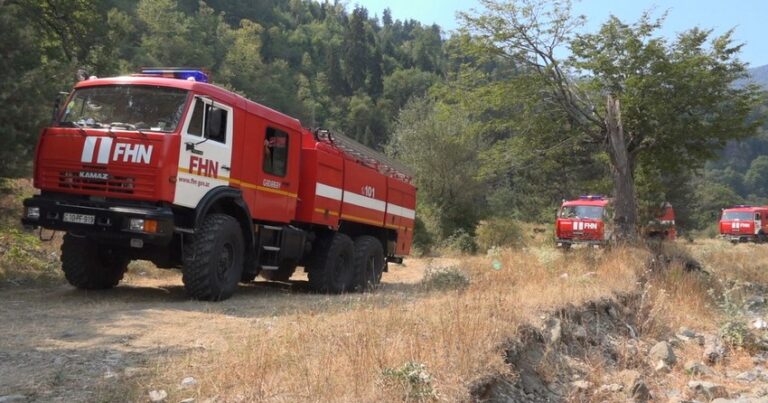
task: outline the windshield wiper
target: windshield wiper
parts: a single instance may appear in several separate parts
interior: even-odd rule
[[[75,122],[60,122],[60,126],[63,123],[68,123],[75,127],[76,127],[79,129],[79,133],[84,136],[88,135],[87,134],[83,127]]]

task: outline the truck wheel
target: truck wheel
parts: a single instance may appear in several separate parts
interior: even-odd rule
[[[338,233],[319,239],[310,259],[308,274],[310,288],[316,292],[340,293],[354,289],[354,244],[348,235]]]
[[[233,217],[223,214],[210,214],[204,221],[193,237],[190,243],[185,245],[184,252],[182,274],[182,279],[188,294],[195,299],[217,301],[229,298],[234,292],[242,275],[244,256],[244,243],[240,225]]]
[[[107,289],[115,287],[122,279],[130,260],[120,254],[119,250],[100,245],[85,238],[72,235],[68,233],[63,236],[60,259],[63,271],[68,282],[77,288],[94,290],[99,289]]]
[[[375,289],[379,284],[381,279],[384,266],[383,248],[380,241],[372,236],[365,235],[357,238],[354,243],[354,252],[355,288],[360,291],[367,291]]]
[[[284,282],[289,280],[294,273],[296,269],[296,264],[291,262],[285,262],[280,264],[279,268],[276,270],[262,270],[260,273],[263,278],[267,280],[274,281],[279,281]]]

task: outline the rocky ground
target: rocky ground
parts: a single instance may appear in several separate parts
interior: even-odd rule
[[[715,322],[702,323],[702,329],[667,323],[663,333],[669,337],[643,336],[644,320],[649,320],[647,301],[649,283],[645,283],[638,293],[566,308],[542,317],[539,326],[529,326],[522,330],[518,339],[511,341],[505,351],[507,363],[515,370],[512,376],[478,380],[472,392],[479,401],[500,402],[648,402],[693,403],[698,402],[739,403],[768,402],[768,310],[765,285],[739,281],[731,282],[723,292],[732,298],[712,307],[713,311],[719,308],[726,316],[717,329],[710,327]],[[694,264],[687,275],[707,278],[713,275],[701,270],[700,264]]]

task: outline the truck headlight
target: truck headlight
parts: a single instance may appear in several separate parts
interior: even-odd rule
[[[149,219],[131,218],[129,221],[129,230],[139,232],[156,233],[158,228],[158,222],[155,220]]]
[[[26,210],[26,217],[32,219],[39,219],[40,217],[40,211],[39,207],[27,207]]]

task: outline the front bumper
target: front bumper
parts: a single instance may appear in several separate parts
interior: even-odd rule
[[[725,240],[732,242],[759,242],[760,238],[754,234],[721,234],[721,237]]]
[[[174,229],[174,217],[173,212],[169,207],[149,206],[135,206],[117,201],[106,201],[94,202],[82,199],[71,199],[64,197],[55,197],[39,195],[23,200],[25,214],[21,220],[24,225],[62,231],[78,233],[103,243],[117,244],[121,246],[154,245],[166,245],[172,240]],[[130,230],[128,221],[132,218],[158,221],[156,232],[152,233]],[[93,224],[86,224],[67,222],[62,219],[66,213],[94,216]],[[27,216],[27,210],[31,207],[39,208],[39,214],[37,218]]]
[[[600,246],[605,245],[608,243],[606,240],[592,240],[588,239],[568,238],[556,238],[555,242],[557,247],[576,245],[576,244]]]

